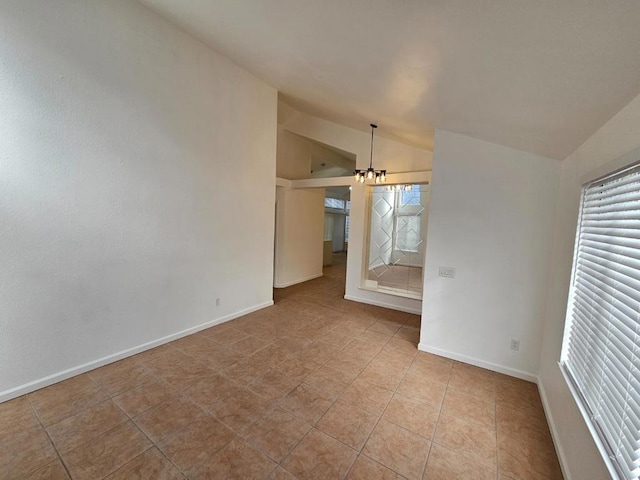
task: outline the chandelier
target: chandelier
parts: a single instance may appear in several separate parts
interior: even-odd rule
[[[371,128],[371,138],[370,161],[369,169],[365,170],[356,169],[354,172],[354,180],[357,182],[364,183],[366,179],[375,181],[375,183],[382,183],[386,182],[386,170],[375,170],[372,166],[373,150],[373,146],[374,130],[378,126],[374,124],[370,124]]]

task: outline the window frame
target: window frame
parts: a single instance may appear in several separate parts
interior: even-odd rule
[[[330,209],[343,212],[346,211],[346,200],[344,199],[333,197],[325,197],[324,204],[325,209]],[[341,206],[337,207],[337,206],[328,205],[327,203],[333,203],[334,201],[337,202],[341,203]]]
[[[411,218],[418,218],[418,232],[421,232],[422,228],[423,214],[427,207],[422,202],[422,192],[420,189],[423,184],[412,184],[412,189],[408,191],[404,190],[400,190],[395,192],[393,212],[393,229],[394,233],[392,241],[392,250],[406,254],[420,254],[420,250],[425,243],[426,239],[422,239],[416,246],[416,249],[410,249],[398,248],[399,227],[398,229],[399,220],[404,217]],[[406,194],[411,194],[411,202],[405,202],[404,200]],[[417,199],[417,204],[412,200]]]
[[[405,254],[419,254],[421,246],[424,244],[424,238],[417,244],[415,249],[406,248],[402,248],[398,247],[400,234],[399,221],[405,217],[409,219],[418,219],[418,231],[420,231],[422,226],[422,220],[421,215],[406,214],[398,214],[396,211],[393,215],[393,223],[394,221],[393,231],[394,235],[392,241],[392,247],[393,251],[403,252]]]
[[[412,206],[417,206],[422,205],[420,199],[420,184],[412,184],[411,190],[400,190],[399,200],[399,204],[401,207]],[[405,196],[411,197],[405,202]],[[416,193],[418,193],[417,198],[417,203],[416,200]]]
[[[403,206],[408,210],[413,210],[420,215],[421,231],[424,235],[417,251],[401,250],[396,248],[397,235],[395,233],[397,226],[397,218],[405,216],[415,216],[414,214],[408,215],[400,214],[397,210],[401,197],[401,191],[394,188],[391,192],[387,185],[367,184],[366,195],[365,221],[363,232],[364,240],[363,257],[361,266],[360,289],[378,293],[422,301],[423,292],[407,291],[379,286],[377,281],[369,277],[373,244],[372,235],[372,228],[373,224],[372,213],[375,203],[376,192],[388,194],[393,196],[393,202],[389,202],[391,208],[384,214],[392,217],[391,229],[395,232],[389,234],[389,255],[392,256],[398,253],[408,256],[418,255],[426,250],[428,217],[431,186],[431,181],[420,178],[413,182],[407,182],[402,184],[411,183],[417,185],[420,190],[420,197],[424,204]],[[382,260],[386,265],[405,265],[396,261],[389,262]],[[404,266],[417,266],[412,264]]]
[[[583,215],[583,206],[586,189],[600,181],[609,181],[617,176],[622,176],[628,171],[640,169],[640,147],[580,177],[580,193],[576,227],[575,231],[571,275],[569,281],[569,292],[567,301],[563,333],[562,347],[558,366],[571,394],[574,399],[598,450],[601,455],[612,478],[620,480],[627,480],[619,466],[617,461],[613,460],[614,454],[598,425],[594,420],[591,410],[584,395],[571,374],[565,363],[571,329],[576,287],[576,271],[580,244],[579,244]]]

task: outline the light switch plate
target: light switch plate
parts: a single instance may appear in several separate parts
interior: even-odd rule
[[[440,277],[451,278],[455,278],[455,269],[454,267],[450,267],[440,266],[439,269],[439,275]]]

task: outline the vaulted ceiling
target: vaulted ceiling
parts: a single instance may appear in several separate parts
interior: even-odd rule
[[[305,112],[366,131],[371,121],[380,124],[379,134],[431,149],[435,127],[555,158],[564,158],[640,92],[640,0],[167,0],[139,0],[279,90],[284,101]]]

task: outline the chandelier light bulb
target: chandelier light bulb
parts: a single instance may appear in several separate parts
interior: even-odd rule
[[[371,128],[371,138],[370,161],[369,169],[368,167],[365,172],[359,169],[354,169],[354,181],[356,182],[365,183],[365,179],[373,180],[377,183],[382,183],[386,182],[386,170],[382,170],[378,171],[374,169],[372,164],[373,160],[373,150],[374,132],[377,127],[378,126],[374,124],[370,124]]]

